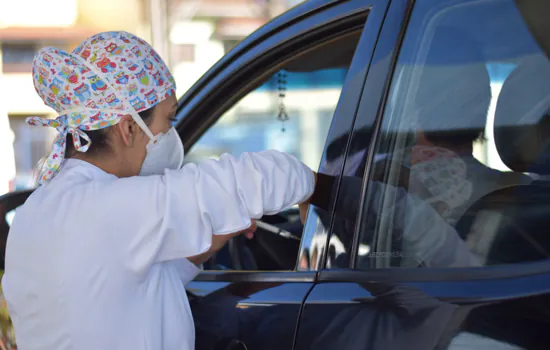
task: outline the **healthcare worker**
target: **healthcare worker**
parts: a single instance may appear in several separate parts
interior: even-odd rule
[[[198,274],[200,264],[232,237],[254,229],[253,220],[306,201],[313,194],[316,174],[293,157],[276,151],[244,154],[239,160],[228,155],[198,165],[190,164],[183,167],[184,150],[179,136],[171,126],[176,109],[175,83],[166,65],[155,51],[143,40],[126,32],[107,32],[91,36],[69,54],[54,48],[41,49],[33,61],[33,77],[36,90],[45,103],[57,112],[57,119],[28,118],[30,125],[55,127],[59,132],[52,151],[44,163],[40,178],[40,186],[17,212],[7,241],[6,270],[2,284],[14,327],[19,348],[60,350],[113,349],[129,350],[194,349],[194,326],[184,286]]]

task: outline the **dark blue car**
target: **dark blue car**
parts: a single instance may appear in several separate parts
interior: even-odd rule
[[[319,172],[318,189],[304,225],[295,209],[262,219],[254,239],[236,238],[206,264],[203,272],[187,286],[195,322],[197,349],[333,349],[337,350],[438,349],[550,349],[550,60],[550,1],[539,0],[311,0],[297,6],[253,33],[217,63],[180,99],[177,126],[190,162],[227,152],[236,153],[274,148],[292,153]],[[24,202],[30,192],[16,192],[0,198],[1,218]],[[10,226],[2,219],[0,231],[4,243]]]

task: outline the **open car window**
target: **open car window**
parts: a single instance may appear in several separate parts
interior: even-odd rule
[[[318,168],[324,144],[332,119],[361,31],[356,31],[326,43],[322,43],[304,52],[299,53],[292,59],[269,69],[260,80],[255,82],[253,89],[225,112],[202,136],[187,153],[186,161],[199,161],[205,158],[218,157],[225,152],[237,156],[245,152],[275,149],[293,154],[313,169]]]
[[[237,156],[245,152],[252,152],[274,149],[292,154],[313,169],[318,169],[333,116],[362,30],[356,30],[313,46],[295,54],[291,59],[266,69],[249,87],[250,91],[222,114],[219,118],[201,137],[186,154],[186,162],[199,162],[208,158],[216,158],[225,152]],[[273,225],[285,232],[286,238],[268,234],[259,234],[249,242],[240,237],[234,240],[211,261],[205,265],[206,269],[294,270],[303,228],[296,207],[286,212],[270,217],[264,217],[263,221]]]

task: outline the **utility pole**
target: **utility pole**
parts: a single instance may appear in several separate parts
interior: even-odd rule
[[[168,49],[168,39],[169,35],[168,30],[168,23],[167,19],[168,15],[167,10],[167,1],[171,0],[149,0],[149,8],[152,39],[152,46],[164,60],[169,67],[170,65],[170,59]]]

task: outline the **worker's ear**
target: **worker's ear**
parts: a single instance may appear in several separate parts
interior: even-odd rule
[[[118,135],[122,141],[126,146],[131,147],[133,144],[137,133],[139,132],[140,128],[130,115],[126,115],[121,118],[119,122],[115,125],[115,129]]]

